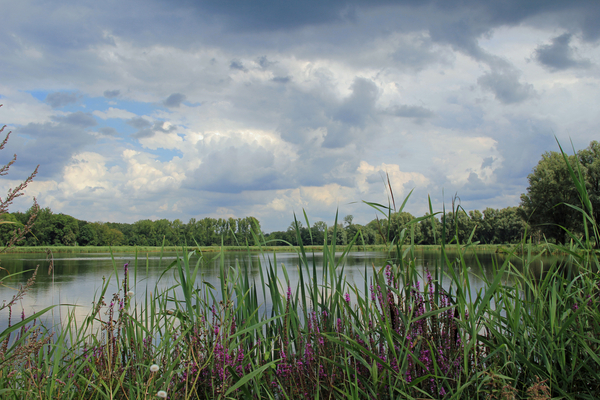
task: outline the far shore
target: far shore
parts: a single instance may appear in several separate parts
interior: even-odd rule
[[[136,253],[141,254],[145,253],[176,252],[181,252],[185,247],[179,246],[109,246],[23,246],[10,248],[5,254],[26,254],[45,253],[49,250],[53,253]],[[204,253],[218,252],[222,250],[228,252],[242,252],[246,251],[255,252],[295,252],[300,250],[300,246],[294,246],[285,245],[281,246],[189,246],[185,248],[187,251],[199,250]],[[518,252],[519,244],[510,244],[506,245],[496,244],[489,245],[479,244],[474,244],[469,247],[477,251],[487,252],[506,253],[513,251],[516,247]],[[350,251],[396,251],[396,246],[383,245],[354,245]],[[428,250],[433,251],[442,249],[440,245],[416,245],[415,250]],[[304,250],[309,253],[323,251],[323,245],[304,245]],[[342,252],[348,249],[343,245],[336,245]],[[451,249],[457,245],[446,245],[446,249]],[[404,248],[408,247],[408,244],[402,247]]]

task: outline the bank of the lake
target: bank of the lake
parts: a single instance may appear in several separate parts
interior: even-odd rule
[[[17,253],[28,254],[45,253],[49,252],[66,254],[91,253],[129,253],[138,254],[167,252],[174,253],[182,251],[183,247],[179,246],[84,246],[20,246],[8,249],[7,254],[13,254]],[[229,252],[293,252],[300,251],[300,246],[216,246],[186,247],[187,250],[198,250],[204,253],[214,253],[222,251]],[[471,251],[482,252],[509,253],[513,251],[520,253],[521,245],[511,244],[476,244],[468,246]],[[396,246],[382,245],[355,245],[350,248],[343,245],[337,245],[337,248],[352,251],[378,252],[383,251],[396,251]],[[429,251],[441,251],[441,245],[415,245],[413,249]],[[308,252],[323,252],[324,245],[304,245],[304,250]],[[542,251],[548,252],[548,246],[533,246],[529,249],[536,254]],[[401,247],[406,250],[408,244]]]
[[[34,285],[26,287],[23,300],[50,292],[63,304],[69,295],[94,294],[90,307],[74,307],[71,311],[45,310],[61,323],[60,327],[30,325],[41,316],[28,312],[20,318],[19,302],[13,303],[11,327],[0,330],[0,393],[13,399],[113,399],[152,398],[163,391],[170,399],[257,398],[293,398],[418,399],[483,398],[546,399],[557,396],[570,399],[591,398],[600,391],[600,363],[596,355],[600,347],[600,293],[597,260],[576,259],[577,272],[558,261],[550,263],[541,282],[533,273],[534,257],[475,252],[469,248],[454,246],[436,251],[408,247],[404,254],[349,252],[341,245],[334,254],[327,246],[317,258],[286,248],[287,253],[215,253],[143,254],[122,253],[117,255],[85,254],[58,257],[53,273],[39,272]],[[31,276],[19,278],[18,268],[28,269],[27,260],[43,265],[46,255],[14,253],[1,257],[5,267],[11,259],[18,262],[15,278],[31,280]],[[78,280],[88,275],[96,281],[93,289]],[[473,274],[479,265],[488,267],[484,274]],[[42,308],[58,304],[41,298]],[[73,280],[73,285],[61,292],[57,288]],[[423,257],[430,252],[433,257],[427,262]]]

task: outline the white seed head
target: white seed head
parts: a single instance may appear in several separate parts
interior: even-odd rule
[[[134,294],[134,292],[130,290],[130,291],[127,292],[127,296],[130,297],[132,297]]]
[[[167,398],[167,392],[162,390],[161,390],[157,392],[156,396],[160,398],[164,398],[163,399]]]
[[[158,372],[159,370],[159,366],[155,364],[154,364],[150,366],[150,371],[154,373],[154,372]]]

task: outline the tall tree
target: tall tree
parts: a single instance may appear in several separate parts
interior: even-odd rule
[[[528,177],[529,184],[526,194],[521,194],[521,202],[523,217],[533,228],[538,230],[548,238],[552,238],[559,243],[565,243],[567,235],[564,229],[572,231],[579,227],[581,219],[574,210],[565,204],[580,204],[577,192],[562,154],[555,152],[546,152]],[[572,167],[576,168],[577,156],[568,156],[567,158]]]
[[[593,208],[593,216],[596,222],[600,222],[600,143],[597,141],[592,141],[586,149],[580,150],[577,154],[578,158],[584,169],[584,174],[589,198]]]

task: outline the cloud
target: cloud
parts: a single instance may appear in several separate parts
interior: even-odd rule
[[[186,96],[182,94],[178,93],[173,93],[162,103],[167,107],[171,108],[175,108],[180,107],[182,103],[186,100]]]
[[[90,114],[79,112],[67,114],[66,116],[53,118],[53,122],[37,123],[31,123],[13,130],[17,137],[11,145],[11,150],[18,154],[19,168],[26,171],[31,170],[35,165],[40,164],[39,175],[40,179],[54,176],[59,173],[65,165],[69,163],[72,156],[86,147],[95,143],[96,139],[86,129],[96,125],[95,119]]]
[[[202,164],[189,175],[186,185],[199,190],[221,193],[238,193],[248,190],[266,190],[279,189],[287,186],[282,170],[276,166],[276,159],[271,150],[254,143],[234,144],[232,140],[227,140],[225,144],[219,146],[219,148],[211,151],[202,158]]]
[[[244,66],[242,62],[238,60],[232,60],[229,66],[230,69],[244,71],[242,72],[247,72],[247,70]]]
[[[569,33],[565,33],[552,39],[552,44],[538,46],[535,50],[534,56],[537,61],[552,71],[558,71],[573,68],[588,68],[591,66],[591,62],[586,59],[576,59],[576,50],[570,46],[570,43],[573,35]]]
[[[127,124],[139,130],[130,136],[136,139],[152,138],[157,132],[166,133],[174,132],[177,128],[177,126],[163,121],[155,121],[154,124],[149,121],[141,117],[137,117],[127,121]]]
[[[91,127],[97,125],[97,122],[93,115],[89,113],[85,113],[81,111],[70,113],[65,116],[61,116],[53,117],[52,119],[57,122],[76,126],[82,128],[86,128]]]
[[[504,104],[520,103],[534,96],[535,92],[533,85],[519,82],[519,74],[515,71],[511,70],[505,71],[500,71],[494,70],[485,74],[478,78],[477,83],[485,90],[492,92],[495,96],[495,98]]]
[[[330,148],[344,147],[355,139],[362,131],[366,126],[367,120],[374,117],[373,112],[378,97],[379,91],[377,85],[371,80],[359,77],[355,79],[351,87],[352,92],[332,114],[333,121],[328,125],[326,134],[323,143],[323,147]]]
[[[136,114],[126,110],[117,108],[109,107],[109,109],[105,111],[96,110],[92,112],[93,115],[100,118],[104,120],[111,119],[131,119],[136,118]]]
[[[284,84],[289,83],[292,79],[292,78],[288,76],[282,77],[277,76],[272,79],[273,82],[278,83]]]
[[[201,11],[212,13],[228,18],[229,26],[233,29],[244,31],[266,31],[296,29],[308,25],[315,25],[338,21],[353,19],[354,7],[351,3],[341,2],[321,2],[317,1],[280,3],[276,1],[267,1],[261,8],[243,1],[235,1],[226,3],[216,2],[200,2],[195,4]]]
[[[107,136],[116,136],[118,135],[118,131],[114,128],[110,127],[103,127],[99,129],[99,131],[100,133]]]
[[[137,129],[143,129],[148,128],[152,126],[152,123],[146,119],[141,117],[135,117],[131,119],[127,121],[126,120],[127,124]]]
[[[76,103],[81,99],[81,95],[71,92],[55,92],[49,93],[46,97],[45,102],[49,104],[52,108],[56,109],[57,108],[61,108],[70,104]]]
[[[267,57],[267,56],[264,55],[257,58],[257,63],[264,69],[266,69],[278,63],[270,61],[269,61]]]
[[[489,156],[491,157],[484,158],[483,163],[482,161],[481,169],[484,169],[492,166],[496,158]]]
[[[119,96],[120,94],[120,90],[105,90],[103,94],[105,98],[115,98]]]
[[[156,121],[154,124],[152,129],[155,131],[165,133],[169,133],[174,131],[177,130],[177,126],[172,124],[170,124],[164,121]]]
[[[515,205],[526,186],[526,177],[544,151],[556,149],[554,135],[564,140],[573,131],[575,147],[594,139],[600,118],[593,106],[599,101],[593,62],[600,57],[598,44],[599,8],[586,1],[554,2],[425,0],[313,2],[262,2],[185,0],[80,4],[67,0],[59,5],[37,1],[10,4],[11,17],[0,28],[1,71],[2,116],[14,133],[7,150],[17,152],[24,173],[41,161],[40,187],[48,187],[46,199],[60,211],[84,218],[122,221],[154,217],[183,218],[213,215],[219,206],[229,215],[244,216],[260,211],[262,226],[279,230],[289,224],[291,208],[306,208],[309,215],[331,220],[337,206],[367,221],[372,214],[346,202],[386,199],[381,177],[385,171],[395,174],[399,192],[417,187],[407,207],[418,207],[430,192],[434,201],[441,201],[441,193],[459,192],[465,203],[477,207]],[[191,99],[203,107],[189,107]],[[65,113],[74,105],[79,113]],[[111,192],[113,201],[101,200]]]
[[[421,121],[424,119],[432,118],[435,114],[434,112],[422,106],[397,105],[387,108],[384,113],[394,116],[404,118],[412,118],[417,121]]]

